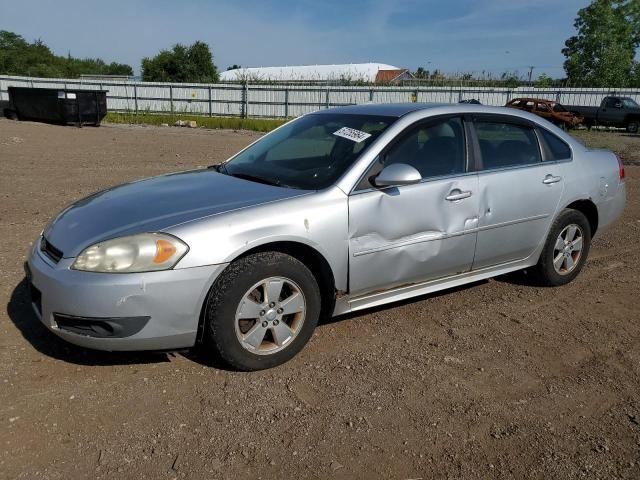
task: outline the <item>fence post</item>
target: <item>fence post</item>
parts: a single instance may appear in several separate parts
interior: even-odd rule
[[[208,90],[208,107],[209,117],[212,117],[212,87],[213,86],[209,85]]]
[[[374,90],[372,87],[369,92],[369,100],[372,104],[373,103],[374,95]]]
[[[134,85],[134,110],[136,115],[138,115],[138,101],[137,86],[137,82],[135,82]]]
[[[248,97],[248,82],[244,82],[243,95],[243,108],[242,117],[244,118],[248,118],[248,108],[249,104]]]
[[[329,87],[327,87],[326,92],[326,107],[327,109],[330,108],[330,91]]]
[[[284,116],[285,118],[289,118],[289,90],[288,85],[285,90],[285,105]]]
[[[173,87],[170,83],[169,87],[170,99],[170,109],[172,115],[174,112],[173,93]]]

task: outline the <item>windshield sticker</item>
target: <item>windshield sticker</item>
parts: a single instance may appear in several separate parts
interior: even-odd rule
[[[371,134],[355,129],[347,127],[343,127],[332,134],[334,135],[351,140],[356,143],[360,143],[370,137],[371,137]]]

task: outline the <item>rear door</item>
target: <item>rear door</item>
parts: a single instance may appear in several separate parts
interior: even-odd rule
[[[464,123],[460,117],[446,117],[427,121],[410,127],[391,144],[371,168],[361,183],[349,197],[349,288],[352,295],[375,290],[385,290],[395,286],[435,279],[469,271],[472,264],[475,247],[478,210],[478,176],[468,170],[468,150]],[[377,189],[370,181],[383,167],[394,163],[404,163],[415,167],[421,174],[423,179],[419,184]]]
[[[559,163],[543,161],[544,152],[533,124],[524,119],[502,115],[483,115],[474,117],[475,139],[480,153],[476,168],[479,174],[479,218],[477,244],[473,269],[480,269],[527,258],[545,238],[548,229],[557,209],[564,186],[564,167]]]

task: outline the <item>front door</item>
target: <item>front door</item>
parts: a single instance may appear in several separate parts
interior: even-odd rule
[[[446,117],[410,127],[382,154],[367,179],[385,166],[395,163],[404,163],[414,167],[422,174],[423,182],[411,185],[378,189],[366,180],[349,198],[349,287],[351,295],[445,277],[469,271],[474,257],[478,211],[478,176],[473,173],[468,173],[466,139],[463,121],[457,117]]]

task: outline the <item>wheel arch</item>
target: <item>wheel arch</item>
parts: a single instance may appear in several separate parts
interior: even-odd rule
[[[588,221],[590,226],[591,232],[591,236],[594,236],[598,228],[599,216],[597,207],[595,203],[590,199],[581,199],[579,200],[575,200],[564,208],[576,210],[584,214]]]
[[[322,253],[308,244],[296,241],[286,240],[279,240],[258,245],[241,252],[229,261],[229,265],[240,259],[256,253],[267,252],[278,252],[292,256],[308,267],[318,283],[321,295],[321,319],[330,317],[334,309],[336,297],[339,292],[336,289],[336,280],[334,272],[330,264]],[[216,282],[214,281],[201,306],[198,327],[197,342],[200,343],[203,337],[206,309],[210,291],[215,287]],[[226,269],[221,272],[220,276],[225,273]]]

